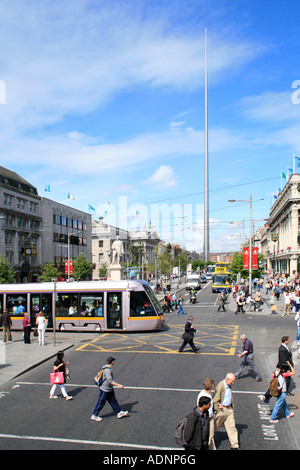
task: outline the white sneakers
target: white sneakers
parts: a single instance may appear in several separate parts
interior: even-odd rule
[[[121,411],[117,414],[117,418],[120,419],[128,414],[128,411]],[[97,421],[99,421],[97,422],[102,421],[103,418],[100,417],[93,414],[91,417],[91,420]]]

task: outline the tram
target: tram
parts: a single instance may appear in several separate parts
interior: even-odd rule
[[[35,327],[37,314],[42,310],[48,321],[47,328],[52,329],[54,324],[56,330],[61,331],[140,331],[160,329],[164,324],[165,320],[160,303],[147,282],[138,280],[131,280],[127,281],[96,281],[35,283],[29,284],[0,284],[0,311],[6,308],[12,319],[12,329],[23,330],[22,320],[26,311],[29,315],[32,327]]]

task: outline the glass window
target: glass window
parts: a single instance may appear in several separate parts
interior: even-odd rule
[[[78,316],[78,295],[76,292],[75,294],[71,293],[58,293],[57,296],[56,311],[56,315],[57,317],[66,316]]]
[[[145,290],[147,294],[155,308],[157,315],[161,315],[163,314],[162,307],[156,296],[153,292],[152,287],[151,289],[150,285],[144,285]]]
[[[104,316],[103,309],[103,293],[84,293],[79,295],[79,315],[82,316],[89,316],[96,317],[94,316],[102,317]]]
[[[20,294],[7,294],[6,299],[6,307],[9,313],[13,315],[23,315],[25,311],[26,313],[27,311],[27,295],[22,293]]]
[[[130,317],[151,316],[152,316],[156,315],[155,311],[149,299],[144,291],[139,291],[135,292],[131,292],[130,295]]]
[[[3,313],[3,294],[0,294],[0,313]]]
[[[107,327],[110,328],[122,328],[122,293],[118,292],[113,293],[109,292],[107,295]]]
[[[36,294],[31,294],[30,299],[30,311],[31,325],[35,326],[36,318],[41,310],[43,311],[45,316],[48,321],[47,327],[51,329],[53,325],[52,312],[52,293],[46,294],[34,293]]]

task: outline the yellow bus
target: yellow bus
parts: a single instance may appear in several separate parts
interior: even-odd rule
[[[231,292],[232,286],[232,284],[231,273],[227,271],[215,271],[214,276],[213,274],[212,288],[212,292],[215,293],[219,293],[223,291]]]

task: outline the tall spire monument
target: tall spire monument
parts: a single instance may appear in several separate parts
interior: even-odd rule
[[[205,27],[205,157],[204,180],[204,249],[203,247],[204,255],[204,262],[206,263],[209,259],[209,180],[208,155],[208,110],[207,87],[208,82],[207,77],[207,30]]]

